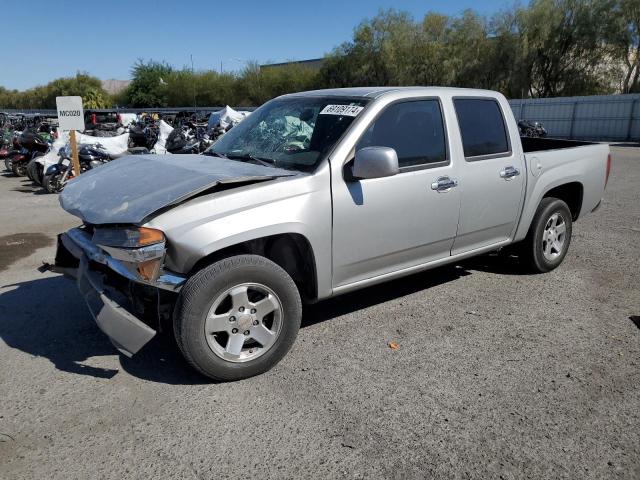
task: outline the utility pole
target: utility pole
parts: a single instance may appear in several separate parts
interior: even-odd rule
[[[197,108],[196,97],[195,74],[194,71],[193,55],[191,53],[190,55],[191,64],[192,70],[192,76],[193,96],[194,110]]]

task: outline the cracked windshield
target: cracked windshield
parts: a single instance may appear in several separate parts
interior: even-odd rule
[[[243,122],[231,130],[204,153],[209,155],[275,166],[281,168],[303,171],[312,171],[335,144],[365,106],[368,100],[330,97],[295,97],[272,100],[257,110]]]

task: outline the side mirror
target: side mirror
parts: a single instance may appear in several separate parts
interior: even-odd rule
[[[370,179],[386,177],[395,175],[399,173],[399,167],[397,153],[393,148],[387,147],[374,146],[370,147],[364,147],[356,152],[352,170],[352,177],[355,179]]]

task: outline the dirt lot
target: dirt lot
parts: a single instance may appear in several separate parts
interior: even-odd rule
[[[614,169],[602,209],[575,224],[573,242],[565,263],[553,273],[535,276],[521,275],[514,261],[488,256],[355,293],[307,308],[297,344],[280,365],[265,375],[236,383],[212,384],[189,369],[169,339],[157,338],[132,360],[119,355],[94,324],[72,281],[53,274],[38,274],[36,266],[53,256],[55,234],[78,223],[59,208],[56,196],[38,194],[22,178],[0,177],[0,478],[68,479],[77,478],[338,478],[640,478],[640,299],[640,148],[615,148]],[[388,348],[389,341],[398,342],[398,350]]]

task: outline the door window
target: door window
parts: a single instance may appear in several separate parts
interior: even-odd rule
[[[384,110],[365,132],[358,143],[356,150],[369,146],[381,146],[393,148],[397,153],[400,168],[427,166],[447,164],[447,156],[446,139],[442,114],[439,101],[434,99],[396,103],[391,105]]]
[[[511,154],[510,150],[505,123],[499,104],[493,99],[459,98],[454,100],[454,104],[460,129],[465,156],[469,159],[478,159]]]

